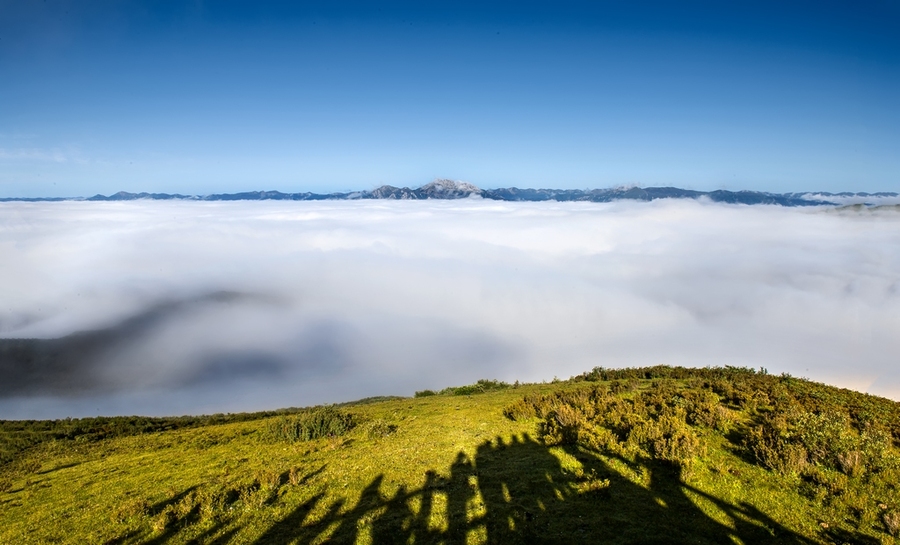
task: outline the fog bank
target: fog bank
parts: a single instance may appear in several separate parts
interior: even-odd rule
[[[460,201],[198,202],[141,201],[125,202],[0,203],[0,337],[6,339],[0,363],[0,418],[37,418],[110,414],[172,414],[242,411],[335,402],[376,395],[410,395],[416,390],[468,383],[480,378],[531,381],[565,378],[597,366],[615,367],[662,364],[692,366],[725,365],[764,367],[900,400],[900,213],[731,205],[689,200],[605,203],[510,203],[473,199]]]

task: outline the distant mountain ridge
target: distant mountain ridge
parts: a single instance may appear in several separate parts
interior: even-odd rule
[[[380,199],[407,200],[480,198],[501,201],[524,202],[554,201],[561,202],[609,202],[621,200],[649,201],[668,198],[687,199],[697,199],[705,197],[715,202],[742,204],[767,204],[787,206],[813,206],[820,205],[865,204],[865,199],[899,199],[900,195],[895,192],[857,193],[849,192],[833,193],[825,192],[773,193],[747,190],[737,191],[722,190],[706,191],[691,190],[672,187],[620,187],[601,189],[522,189],[514,187],[494,189],[481,189],[473,184],[445,179],[438,179],[415,189],[386,185],[370,190],[321,194],[308,192],[294,193],[285,193],[278,191],[257,191],[200,195],[191,195],[160,193],[132,193],[123,191],[107,196],[98,194],[87,198],[0,198],[0,202],[18,201],[37,202],[77,200],[97,201],[168,200],[225,201],[248,200],[283,200],[302,201]]]

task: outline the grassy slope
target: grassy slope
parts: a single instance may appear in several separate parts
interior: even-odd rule
[[[368,542],[461,543],[495,542],[704,543],[894,543],[878,516],[878,510],[898,508],[898,497],[861,498],[872,507],[854,515],[827,498],[798,492],[804,485],[800,476],[779,474],[754,463],[724,435],[712,429],[697,429],[707,448],[683,475],[671,467],[638,457],[599,453],[574,444],[548,446],[539,439],[537,420],[511,421],[502,410],[528,393],[583,389],[585,382],[533,385],[468,396],[439,396],[393,400],[347,407],[363,421],[393,423],[398,429],[388,436],[373,435],[364,423],[345,436],[293,443],[274,441],[264,433],[267,419],[205,426],[87,442],[53,440],[28,449],[2,468],[7,489],[0,494],[0,543],[275,543]],[[640,381],[641,389],[651,389],[650,381]]]

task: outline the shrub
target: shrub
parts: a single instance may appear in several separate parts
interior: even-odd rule
[[[507,389],[511,387],[508,383],[495,380],[481,379],[471,385],[455,387],[449,387],[441,390],[440,394],[449,395],[470,395],[482,393],[490,391],[494,391]]]
[[[683,467],[704,451],[704,444],[686,422],[685,400],[679,396],[661,395],[661,391],[670,392],[675,388],[670,380],[660,380],[660,387],[628,399],[609,395],[605,387],[554,393],[549,396],[529,396],[507,407],[504,411],[508,418],[517,419],[538,416],[542,418],[539,427],[539,436],[548,445],[577,444],[592,450],[616,454],[636,451],[657,460]],[[714,393],[702,399],[718,403]],[[718,414],[712,405],[706,409],[710,415]]]
[[[158,417],[123,416],[111,417],[93,417],[77,419],[68,418],[58,420],[0,421],[0,464],[6,464],[16,460],[18,454],[32,446],[45,442],[60,441],[84,443],[97,441],[107,438],[145,434],[178,429],[195,428],[226,423],[252,421],[270,417],[285,412],[294,412],[295,408],[278,411],[266,411],[253,413],[219,414],[198,416]]]
[[[606,402],[604,407],[597,411],[601,416],[603,424],[618,434],[621,438],[625,438],[632,428],[643,422],[647,415],[647,407],[643,404],[641,400],[627,400],[619,398],[612,398]]]
[[[802,472],[808,461],[808,454],[803,445],[792,441],[787,415],[777,414],[764,419],[761,424],[750,429],[744,437],[744,445],[763,466],[785,474],[796,474]]]
[[[874,471],[878,471],[883,470],[891,457],[892,443],[892,438],[890,432],[882,428],[870,424],[865,427],[859,437],[859,446],[862,453],[869,468]]]
[[[414,397],[425,397],[437,395],[470,395],[511,388],[518,387],[518,381],[515,386],[502,381],[486,379],[479,379],[476,383],[469,385],[454,387],[448,387],[436,392],[428,389],[415,392]]]
[[[744,409],[751,413],[754,413],[767,406],[771,403],[768,394],[758,389],[757,389],[748,396],[742,398],[740,404]]]
[[[610,385],[610,390],[614,395],[618,395],[625,392],[625,385],[624,381],[618,380],[614,380]]]
[[[692,424],[710,428],[715,428],[724,414],[719,410],[725,408],[720,406],[720,399],[718,395],[713,392],[703,390],[690,393],[685,396],[687,408],[687,413],[688,421]]]
[[[720,397],[722,400],[729,401],[733,401],[736,396],[736,391],[732,381],[721,379],[716,379],[707,383],[707,387]]]
[[[520,421],[527,420],[536,416],[537,416],[534,407],[524,399],[517,401],[503,409],[503,414],[509,419],[515,421]]]
[[[733,411],[722,405],[718,405],[715,410],[715,414],[713,418],[713,429],[721,433],[728,433],[734,426],[736,418]]]
[[[684,420],[673,416],[663,417],[658,423],[661,434],[652,442],[652,451],[654,458],[680,466],[689,464],[694,458],[702,453],[702,445],[700,440],[686,424]]]
[[[616,395],[637,391],[641,383],[636,379],[632,378],[627,380],[616,380],[610,384],[610,392]]]
[[[818,414],[805,413],[801,415],[796,424],[796,434],[806,449],[812,463],[825,463],[833,467],[837,466],[837,453],[846,451],[852,442],[849,416],[845,413],[829,411]]]
[[[638,419],[636,418],[626,436],[626,446],[633,450],[644,451],[646,455],[650,455],[650,444],[661,436],[661,432],[655,422]]]
[[[552,412],[560,402],[557,396],[543,396],[535,394],[524,399],[531,404],[537,417],[544,418]]]
[[[541,424],[540,434],[543,441],[548,445],[573,445],[578,443],[580,432],[587,424],[583,416],[575,409],[568,405],[562,405],[550,413]]]
[[[685,422],[683,411],[676,410],[659,415],[655,418],[641,422],[632,428],[628,435],[627,442],[630,447],[646,452],[654,459],[678,466],[689,465],[695,457],[703,452],[703,446],[699,438]]]
[[[504,415],[512,420],[526,420],[533,417],[544,418],[560,403],[560,397],[565,394],[560,393],[547,396],[536,394],[528,394],[523,399],[516,402],[504,409]]]
[[[604,380],[608,380],[609,373],[602,367],[594,367],[591,371],[584,373],[576,377],[572,377],[576,380],[590,381],[593,382]]]
[[[624,451],[624,447],[613,432],[604,427],[595,426],[591,426],[579,431],[579,443],[585,447],[596,451],[614,454],[622,454]]]
[[[266,429],[269,436],[274,439],[291,442],[312,440],[321,438],[342,436],[356,426],[354,415],[333,407],[321,407],[294,415],[280,417],[269,422]]]
[[[657,391],[660,395],[667,396],[671,396],[675,394],[677,390],[677,384],[673,379],[669,378],[661,378],[652,382],[652,388]]]

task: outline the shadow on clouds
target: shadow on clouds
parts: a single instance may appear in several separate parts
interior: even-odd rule
[[[121,388],[108,369],[110,354],[123,350],[169,322],[200,307],[219,306],[260,299],[259,296],[222,291],[185,299],[159,303],[111,327],[90,331],[79,332],[56,339],[0,339],[0,398],[25,395],[50,394],[69,396],[112,391]],[[210,355],[195,368],[188,370],[182,380],[185,385],[221,380],[225,377],[241,378],[246,376],[277,375],[283,367],[283,362],[271,355],[257,350],[219,355]]]
[[[159,303],[112,326],[48,339],[0,339],[0,418],[56,418],[89,414],[169,414],[261,410],[413,391],[421,377],[407,372],[427,361],[435,364],[428,376],[448,384],[456,373],[474,369],[499,368],[516,357],[517,349],[488,332],[463,329],[456,324],[432,320],[398,323],[397,318],[374,317],[361,326],[350,315],[344,319],[303,316],[296,307],[275,297],[233,292],[214,293]]]

